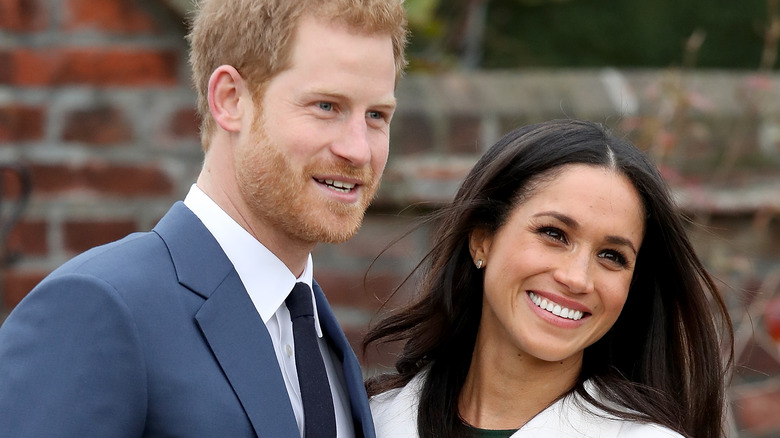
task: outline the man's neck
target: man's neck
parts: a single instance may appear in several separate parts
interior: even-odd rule
[[[300,276],[304,271],[309,255],[316,245],[316,243],[300,241],[291,237],[252,215],[245,203],[238,194],[239,192],[236,187],[230,187],[217,183],[214,178],[210,178],[208,170],[205,166],[197,181],[196,185],[227,214],[258,241],[281,260],[296,277]]]

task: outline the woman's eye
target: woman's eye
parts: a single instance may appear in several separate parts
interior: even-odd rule
[[[323,110],[326,111],[331,111],[333,108],[333,104],[329,102],[318,102],[318,107]]]
[[[610,250],[611,251],[604,251],[599,253],[598,257],[608,260],[613,263],[619,266],[627,266],[627,260],[625,256],[618,252]]]
[[[553,239],[561,242],[566,243],[566,235],[560,230],[556,228],[549,227],[545,227],[540,230],[540,232]]]

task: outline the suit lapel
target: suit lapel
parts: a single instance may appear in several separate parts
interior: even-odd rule
[[[253,425],[258,436],[272,436],[287,437],[298,436],[297,425],[274,351],[271,339],[260,317],[257,313],[237,274],[233,272],[211,295],[196,315],[196,319],[213,352],[234,389]]]
[[[200,221],[183,203],[177,202],[154,229],[168,246],[180,283],[207,300],[196,313],[195,318],[207,342],[240,401],[258,436],[299,436],[297,425],[269,334],[261,318],[257,313],[237,273],[217,242]]]
[[[349,343],[329,305],[320,286],[315,281],[313,286],[317,307],[318,317],[325,336],[331,341],[331,345],[340,360],[349,396],[351,413],[355,424],[356,435],[360,436],[361,431],[364,438],[375,438],[375,432],[364,384],[360,365]]]

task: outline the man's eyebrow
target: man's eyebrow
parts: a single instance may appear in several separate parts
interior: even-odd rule
[[[581,225],[573,218],[560,212],[552,211],[543,211],[532,216],[535,217],[540,217],[547,216],[555,218],[569,227],[576,230]],[[624,237],[615,235],[609,235],[604,238],[608,243],[616,245],[625,246],[632,250],[635,255],[639,252],[638,251],[630,240]]]
[[[376,104],[371,107],[374,107],[379,108],[383,108],[389,110],[394,110],[397,106],[397,100],[394,96],[392,99],[383,100]]]
[[[325,89],[314,89],[309,91],[309,94],[315,96],[321,96],[331,98],[338,100],[344,100],[348,101],[352,100],[348,96],[341,92]],[[371,108],[380,108],[388,110],[394,110],[397,106],[397,98],[393,95],[388,98],[379,100],[378,102],[369,106]]]

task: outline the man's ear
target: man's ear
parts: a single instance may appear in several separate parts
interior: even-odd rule
[[[479,228],[472,231],[469,235],[469,249],[473,260],[483,260],[483,263],[487,261],[493,236],[489,231],[483,228]]]
[[[208,90],[208,100],[210,112],[217,125],[226,131],[231,132],[238,132],[242,125],[242,118],[244,114],[244,108],[240,100],[248,96],[245,83],[238,71],[234,67],[227,65],[223,65],[216,68],[209,79]]]

